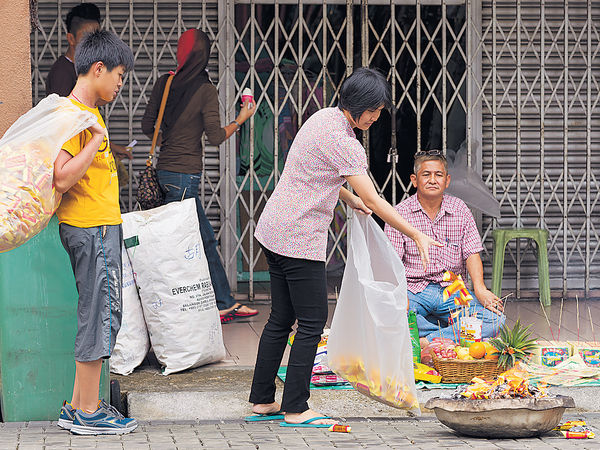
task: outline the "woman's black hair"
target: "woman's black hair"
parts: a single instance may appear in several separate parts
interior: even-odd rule
[[[344,82],[341,87],[338,105],[340,109],[348,111],[354,120],[358,120],[363,113],[368,110],[374,111],[382,106],[389,110],[392,105],[391,88],[385,77],[378,70],[367,68],[359,68],[352,73]]]
[[[85,36],[78,45],[75,52],[75,68],[77,75],[83,74],[87,74],[94,63],[101,61],[109,71],[120,65],[124,66],[126,73],[134,68],[134,57],[130,48],[115,34],[106,30],[99,30]]]

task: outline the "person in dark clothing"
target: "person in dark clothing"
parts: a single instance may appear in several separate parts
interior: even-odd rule
[[[157,172],[159,183],[164,192],[166,202],[178,201],[184,198],[196,198],[197,211],[201,234],[222,324],[238,318],[256,315],[258,311],[235,302],[231,292],[228,280],[217,250],[217,242],[212,228],[203,208],[199,194],[199,187],[202,169],[202,147],[201,142],[204,132],[212,145],[219,145],[240,129],[240,126],[254,114],[256,107],[254,103],[246,101],[242,106],[237,118],[225,127],[221,127],[217,89],[211,82],[207,70],[210,52],[210,40],[205,33],[197,29],[190,29],[182,34],[178,42],[177,53],[178,67],[170,88],[161,126],[159,141],[160,149],[157,165]],[[147,136],[152,137],[168,75],[168,73],[159,78],[154,86],[142,120],[142,130]]]
[[[77,79],[74,63],[74,57],[76,46],[86,34],[100,29],[100,24],[101,18],[100,11],[96,5],[91,3],[81,3],[70,10],[66,17],[67,39],[69,46],[66,53],[58,58],[52,66],[48,74],[46,82],[46,96],[55,93],[66,98],[71,92],[76,83]]]
[[[51,67],[46,80],[46,95],[55,94],[67,98],[76,84],[77,78],[74,61],[75,50],[79,42],[88,34],[100,29],[101,16],[99,8],[94,3],[81,3],[70,10],[65,19],[67,30],[67,39],[69,46],[66,53],[58,58]],[[121,161],[124,158],[132,158],[131,149],[122,145],[111,143],[111,148],[117,161],[117,166],[119,177],[119,187],[125,187],[128,182],[128,175],[127,170]],[[101,106],[106,103],[101,100],[97,106]]]

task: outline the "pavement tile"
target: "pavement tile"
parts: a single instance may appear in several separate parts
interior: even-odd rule
[[[0,450],[15,450],[19,444],[19,450],[39,449],[67,449],[101,448],[105,450],[157,450],[206,448],[222,450],[226,448],[272,450],[310,448],[318,449],[333,448],[422,448],[427,450],[440,448],[473,448],[478,450],[507,449],[571,449],[600,448],[598,440],[580,442],[566,440],[560,436],[550,434],[543,437],[511,440],[493,440],[462,437],[434,421],[390,419],[373,421],[367,419],[347,422],[354,428],[352,433],[331,433],[324,429],[304,428],[284,428],[272,423],[260,423],[246,424],[239,422],[144,422],[135,433],[121,436],[74,436],[57,428],[54,422],[0,424]],[[600,414],[589,418],[585,417],[589,424],[596,427],[600,424]]]

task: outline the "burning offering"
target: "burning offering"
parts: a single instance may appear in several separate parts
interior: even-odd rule
[[[529,375],[520,363],[491,381],[475,377],[470,384],[458,387],[450,399],[435,397],[426,403],[425,407],[434,410],[437,418],[445,425],[462,434],[479,437],[502,438],[533,437],[548,432],[558,425],[566,408],[575,407],[573,398],[562,396],[549,396],[544,386],[536,386],[530,383]]]
[[[530,384],[527,373],[518,363],[515,367],[501,374],[493,381],[489,381],[476,377],[472,380],[470,385],[459,386],[453,394],[453,399],[464,398],[475,400],[480,399],[526,398],[540,398],[548,396],[546,386],[535,386]]]

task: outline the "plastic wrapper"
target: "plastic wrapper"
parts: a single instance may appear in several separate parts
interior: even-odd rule
[[[591,428],[587,426],[586,421],[568,421],[563,424],[556,427],[553,430],[561,432],[565,438],[570,439],[591,439],[595,438],[595,434]]]
[[[413,360],[416,364],[421,362],[421,349],[418,330],[416,312],[414,311],[409,311],[408,318],[408,322],[410,335],[413,355]]]
[[[336,424],[329,427],[329,429],[330,432],[337,432],[350,433],[351,431],[351,426]]]
[[[328,364],[335,373],[350,382],[355,389],[373,399],[394,407],[420,413],[415,389],[412,349],[407,316],[407,291],[404,267],[392,245],[372,217],[355,214],[351,221],[347,263],[328,341]]]
[[[53,184],[54,162],[63,144],[74,136],[95,123],[98,119],[91,112],[81,110],[66,98],[54,94],[42,100],[32,109],[19,118],[7,131],[0,141],[0,253],[13,249],[23,244],[44,229],[60,203],[61,195],[55,191]]]
[[[318,374],[312,375],[311,379],[311,383],[316,386],[335,386],[348,385],[347,381],[343,378],[333,373],[328,373],[326,374]]]
[[[466,144],[463,140],[463,142],[456,152],[449,149],[447,153],[448,163],[448,171],[452,178],[446,193],[457,197],[461,199],[468,205],[481,211],[490,216],[500,218],[500,205],[498,201],[492,194],[480,175],[467,165],[468,157]]]

